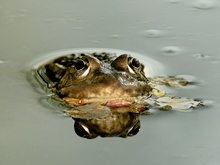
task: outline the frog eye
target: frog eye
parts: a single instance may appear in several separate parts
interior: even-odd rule
[[[140,68],[140,63],[136,58],[130,57],[129,56],[128,61],[130,66],[138,68],[139,66]]]
[[[138,72],[141,68],[142,66],[138,60],[137,59],[130,56],[126,54],[123,54],[121,55],[114,60],[111,65],[113,67],[118,70],[126,71],[127,70],[131,73],[133,74],[138,73]]]
[[[75,65],[76,69],[79,70],[83,69],[85,66],[85,62],[83,60],[79,60]]]
[[[141,66],[140,62],[135,58],[131,57],[128,57],[128,69],[130,73],[135,74],[135,71],[139,70]]]
[[[89,63],[87,59],[83,60],[84,59],[80,59],[80,60],[76,62],[75,67],[77,71],[78,76],[83,77],[87,76],[90,70]]]
[[[80,123],[76,121],[74,125],[74,128],[77,135],[84,138],[91,139],[98,137],[97,136],[95,133],[90,132],[90,131],[85,125],[81,124]]]
[[[128,136],[133,136],[137,134],[139,132],[140,128],[140,122],[138,119],[138,121],[133,127],[128,130],[127,135]]]

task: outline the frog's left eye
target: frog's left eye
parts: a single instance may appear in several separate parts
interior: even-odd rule
[[[83,60],[84,59],[80,59],[80,60],[76,62],[75,67],[77,71],[77,75],[81,77],[83,77],[87,76],[90,70],[89,63],[87,59]]]
[[[75,65],[76,69],[79,70],[84,69],[85,65],[86,66],[84,61],[83,60],[79,60]]]
[[[75,121],[74,128],[77,135],[84,138],[91,139],[98,137],[97,136],[97,134],[90,132],[90,131],[85,125],[78,123],[80,122]]]
[[[131,57],[128,57],[128,69],[130,73],[135,74],[135,72],[136,72],[140,69],[141,65],[139,61],[135,58]]]

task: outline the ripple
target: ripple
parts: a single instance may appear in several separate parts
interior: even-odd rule
[[[166,46],[162,48],[162,51],[163,55],[170,56],[175,56],[180,54],[181,50],[179,47],[173,46]]]
[[[144,70],[147,76],[152,77],[157,76],[155,75],[160,75],[164,74],[164,66],[159,62],[147,56],[147,54],[140,54],[135,52],[124,50],[117,49],[101,48],[76,48],[74,49],[61,50],[59,51],[51,52],[44,54],[36,60],[32,61],[26,65],[26,70],[28,71],[32,70],[32,71],[37,69],[42,65],[50,61],[55,58],[71,54],[78,54],[83,53],[88,54],[96,52],[97,53],[101,53],[105,52],[110,54],[114,54],[117,56],[121,55],[122,54],[128,54],[135,57],[141,61],[145,66]]]
[[[145,33],[143,34],[145,37],[154,38],[159,37],[163,34],[162,33],[160,30],[154,29],[150,29],[143,32]]]
[[[215,7],[215,2],[211,0],[197,0],[194,4],[193,6],[198,9],[210,9],[214,7]]]

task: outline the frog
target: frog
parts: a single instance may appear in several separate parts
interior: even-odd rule
[[[156,86],[161,85],[166,85],[172,87],[179,87],[193,84],[193,82],[188,81],[183,78],[173,76],[167,77],[162,76],[151,78],[153,77],[147,77],[144,70],[145,66],[136,58],[129,54],[117,54],[105,52],[98,53],[95,52],[91,53],[74,53],[58,57],[48,61],[32,71],[35,78],[39,82],[41,82],[52,95],[50,96],[57,100],[68,109],[64,110],[65,114],[75,120],[74,129],[77,135],[84,138],[91,139],[98,137],[96,136],[107,137],[128,137],[136,135],[140,129],[140,124],[139,115],[149,113],[149,109],[156,104],[159,105],[161,110],[167,110],[187,102],[189,106],[185,107],[178,106],[185,110],[202,104],[202,102],[192,99],[165,96],[165,91],[157,89]]]

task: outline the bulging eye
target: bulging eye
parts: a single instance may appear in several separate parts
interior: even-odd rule
[[[83,126],[77,122],[75,122],[74,127],[76,134],[81,137],[88,138],[90,137],[90,133],[87,127]]]
[[[74,128],[77,135],[84,138],[91,139],[95,138],[98,136],[95,134],[90,132],[88,128],[86,126],[82,125],[76,121],[74,125]]]
[[[141,71],[142,66],[139,61],[138,59],[137,61],[137,59],[130,56],[126,54],[123,54],[121,55],[114,60],[111,65],[113,67],[118,70],[127,71],[127,70],[131,73],[133,74],[138,73],[139,73],[140,69]]]
[[[128,63],[130,67],[140,68],[138,67],[140,67],[140,63],[136,58],[130,57],[128,59]]]
[[[84,68],[85,66],[85,64],[83,60],[79,60],[75,65],[75,68],[78,70],[80,70]]]
[[[75,67],[77,71],[77,75],[81,77],[83,77],[87,76],[90,70],[89,62],[88,59],[81,59],[75,63]]]
[[[132,57],[128,57],[128,68],[129,72],[133,74],[138,73],[141,67],[141,65],[139,61],[140,60],[136,60],[138,59]]]
[[[137,134],[139,132],[140,128],[140,122],[138,119],[138,121],[132,128],[128,130],[127,135],[128,136],[133,136]]]

